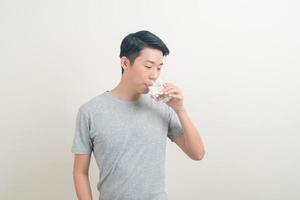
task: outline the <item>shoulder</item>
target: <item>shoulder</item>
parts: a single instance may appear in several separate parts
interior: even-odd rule
[[[106,104],[107,100],[105,97],[105,93],[102,93],[86,101],[82,104],[79,107],[79,111],[85,114],[89,115],[94,114],[95,111],[101,110],[101,107],[105,107],[105,102]]]

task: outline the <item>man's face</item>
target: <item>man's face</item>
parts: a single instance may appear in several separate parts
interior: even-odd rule
[[[128,86],[130,87],[138,93],[141,94],[145,94],[149,92],[149,86],[158,78],[160,74],[160,70],[162,69],[163,61],[163,53],[159,50],[150,48],[146,48],[141,51],[139,56],[137,57],[132,65],[128,64],[130,65],[124,69],[124,72],[123,77],[125,74],[126,78],[126,81],[128,81]]]

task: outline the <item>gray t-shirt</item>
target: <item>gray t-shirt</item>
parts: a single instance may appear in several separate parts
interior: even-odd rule
[[[97,188],[100,193],[100,200],[168,200],[165,190],[165,157],[167,136],[173,142],[178,135],[182,133],[182,128],[178,118],[173,109],[164,103],[156,102],[151,98],[149,94],[141,95],[137,101],[125,101],[112,96],[106,91],[85,103],[79,108],[76,120],[76,125],[72,148],[72,152],[76,154],[89,154],[93,153],[100,172]]]

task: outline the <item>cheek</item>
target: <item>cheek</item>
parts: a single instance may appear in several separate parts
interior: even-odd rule
[[[131,77],[131,81],[135,84],[139,85],[145,82],[145,79],[143,74],[136,73]]]
[[[136,65],[132,68],[133,70],[131,74],[131,80],[134,82],[138,84],[143,83],[148,79],[149,71],[147,71],[147,68],[141,65]]]
[[[140,80],[145,80],[143,79],[147,78],[148,74],[148,71],[141,69],[142,70],[138,70],[136,73],[136,78]]]

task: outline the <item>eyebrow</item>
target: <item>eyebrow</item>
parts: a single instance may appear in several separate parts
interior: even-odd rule
[[[152,64],[155,64],[155,62],[150,60],[146,60],[145,62],[148,62]],[[158,64],[161,66],[164,64],[162,63]]]

